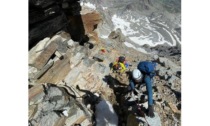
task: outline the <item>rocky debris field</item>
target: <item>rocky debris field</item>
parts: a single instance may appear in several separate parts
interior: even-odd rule
[[[119,29],[115,31],[110,31],[109,37],[105,39],[98,36],[98,29],[102,25],[100,21],[103,20],[97,12],[86,10],[82,16],[83,21],[86,33],[90,40],[82,45],[78,42],[73,40],[71,35],[63,31],[57,32],[54,36],[45,38],[37,43],[34,47],[29,50],[28,73],[29,102],[28,107],[28,122],[30,126],[73,126],[77,124],[84,126],[90,126],[95,125],[96,121],[95,103],[93,99],[94,93],[98,93],[102,98],[110,103],[118,117],[118,125],[123,126],[147,125],[147,121],[152,126],[162,125],[163,126],[181,126],[181,58],[180,51],[176,52],[178,49],[169,48],[171,47],[157,47],[152,50],[159,50],[155,55],[151,54],[145,54],[128,47],[124,43],[124,36]],[[126,102],[133,99],[126,93],[128,82],[128,73],[137,67],[138,62],[144,60],[154,61],[157,62],[156,75],[154,78],[153,94],[155,114],[155,118],[144,117],[144,118],[134,114],[135,106],[126,107]],[[130,64],[126,72],[120,75],[112,72],[110,69],[110,64],[116,60],[119,56],[125,56],[129,64]],[[144,94],[145,94],[146,88],[145,86],[141,86],[139,90],[143,92],[134,95],[138,96]],[[145,108],[147,108],[147,101],[140,104]],[[168,52],[174,52],[173,55],[168,55]],[[110,125],[115,125],[108,122],[106,123]],[[105,117],[103,121],[107,121]],[[165,50],[167,48],[170,50]]]
[[[126,73],[120,76],[110,71],[110,65],[117,57],[122,55],[126,56],[130,65],[127,71],[130,71],[135,68],[138,62],[144,60],[150,60],[158,62],[157,71],[157,76],[155,76],[153,89],[154,93],[153,96],[155,103],[155,111],[160,118],[162,126],[175,125],[175,124],[180,125],[181,107],[181,70],[180,66],[168,59],[157,55],[153,56],[143,54],[125,46],[122,43],[112,40],[108,42],[101,39],[101,43],[95,44],[87,43],[83,46],[79,45],[79,43],[73,41],[67,33],[60,32],[51,38],[46,38],[38,43],[36,46],[29,51],[29,117],[28,117],[30,125],[56,126],[80,124],[85,126],[93,124],[92,117],[94,113],[90,106],[84,102],[84,97],[87,93],[79,91],[76,87],[77,85],[83,89],[92,93],[96,92],[102,95],[105,100],[110,101],[114,107],[115,111],[118,115],[119,125],[126,124],[130,113],[129,108],[124,108],[122,112],[120,107],[125,107],[122,99],[126,99],[126,94],[123,94],[123,90],[127,90],[128,81]],[[101,52],[101,48],[105,48],[105,52]],[[141,89],[145,91],[145,86]]]

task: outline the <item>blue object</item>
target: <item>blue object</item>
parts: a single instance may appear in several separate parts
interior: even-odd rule
[[[126,61],[125,66],[127,69],[129,65]]]
[[[154,75],[155,77],[155,71],[156,63],[154,62],[143,61],[139,63],[137,67],[143,74],[147,74],[148,75],[152,78]]]
[[[131,91],[135,89],[135,85],[132,79],[130,79],[129,84],[128,90]]]
[[[148,105],[153,105],[153,98],[152,85],[152,78],[151,80],[150,76],[146,75],[144,79],[145,84],[146,82],[146,87],[148,95]]]

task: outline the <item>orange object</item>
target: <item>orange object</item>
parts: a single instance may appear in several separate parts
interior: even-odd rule
[[[105,53],[107,51],[103,48],[101,48],[101,52]]]

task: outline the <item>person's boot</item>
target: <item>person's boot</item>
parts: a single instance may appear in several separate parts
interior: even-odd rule
[[[154,106],[153,105],[149,105],[148,110],[148,116],[152,118],[155,116],[154,113]]]

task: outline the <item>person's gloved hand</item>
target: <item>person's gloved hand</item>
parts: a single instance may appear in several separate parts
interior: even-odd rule
[[[148,110],[148,116],[152,118],[154,117],[154,106],[153,105],[149,105]]]

